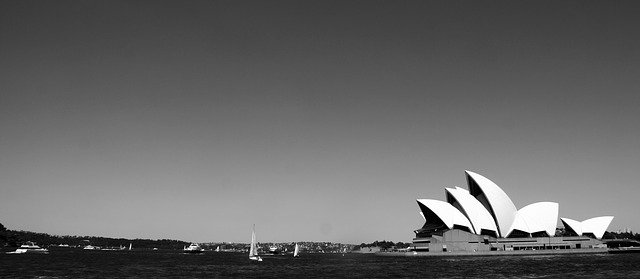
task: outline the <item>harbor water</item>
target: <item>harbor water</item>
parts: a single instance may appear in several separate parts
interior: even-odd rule
[[[25,254],[18,255],[1,253],[0,258],[0,277],[5,278],[195,278],[415,278],[419,277],[426,278],[640,278],[640,254],[551,255],[513,256],[423,257],[383,257],[370,254],[303,254],[298,258],[294,258],[289,255],[271,257],[266,256],[262,262],[250,261],[245,253],[206,252],[199,254],[184,254],[179,251],[90,251],[79,249],[52,249],[49,255]]]

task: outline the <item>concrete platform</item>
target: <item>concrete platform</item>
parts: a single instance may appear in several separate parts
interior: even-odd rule
[[[603,248],[598,248],[592,249],[586,248],[584,249],[570,249],[548,250],[529,250],[507,251],[483,251],[471,252],[467,251],[445,252],[379,252],[374,254],[378,256],[395,256],[418,257],[441,257],[464,256],[517,256],[540,255],[551,255],[574,254],[607,254],[609,249]]]

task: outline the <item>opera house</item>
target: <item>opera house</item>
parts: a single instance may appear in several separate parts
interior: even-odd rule
[[[465,171],[468,189],[458,188],[445,188],[446,201],[430,199],[417,199],[418,204],[425,222],[422,228],[414,231],[416,236],[410,248],[414,253],[440,253],[447,252],[478,253],[490,253],[496,251],[543,250],[595,249],[607,247],[600,240],[613,218],[612,216],[595,217],[581,222],[566,218],[560,218],[566,230],[561,236],[556,236],[556,226],[558,222],[559,204],[554,202],[537,202],[518,209],[506,193],[496,184],[482,175],[469,171]]]

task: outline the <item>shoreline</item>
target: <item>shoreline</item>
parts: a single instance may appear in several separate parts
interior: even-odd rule
[[[593,248],[591,249],[573,249],[551,250],[530,250],[508,251],[482,251],[472,252],[466,251],[444,252],[376,252],[375,256],[406,257],[440,257],[463,256],[505,256],[507,255],[512,256],[547,255],[585,254],[608,254],[610,249],[600,248]]]

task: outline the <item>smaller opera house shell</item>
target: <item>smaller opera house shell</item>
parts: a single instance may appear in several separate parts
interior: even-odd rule
[[[581,222],[566,218],[560,218],[567,232],[562,236],[555,236],[558,219],[559,205],[554,202],[537,202],[518,209],[506,193],[496,184],[482,175],[469,171],[465,171],[468,190],[458,187],[445,189],[446,201],[430,199],[417,199],[418,204],[425,222],[422,228],[414,231],[416,235],[411,248],[414,252],[473,252],[496,251],[542,250],[595,249],[605,247],[600,240],[613,218],[612,216],[595,217]]]

